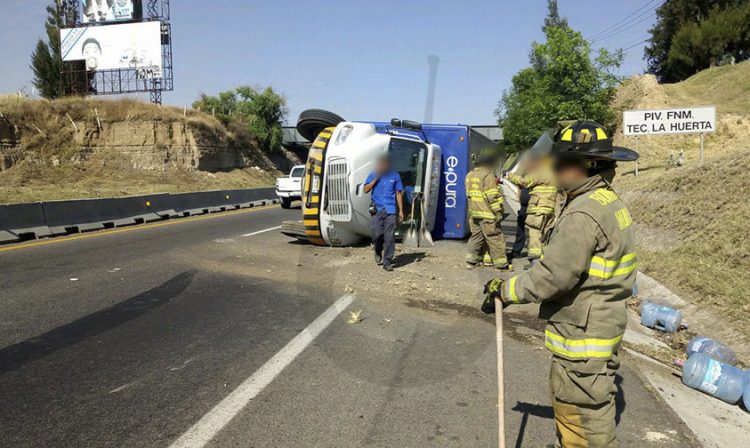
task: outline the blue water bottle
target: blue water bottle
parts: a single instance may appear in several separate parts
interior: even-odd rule
[[[682,380],[685,385],[713,396],[731,404],[736,404],[742,398],[745,387],[744,372],[735,367],[713,359],[704,353],[696,353],[685,362],[682,375]]]
[[[725,345],[708,337],[699,336],[694,338],[687,344],[686,349],[687,355],[689,357],[696,353],[704,353],[708,355],[712,358],[727,364],[734,365],[736,364],[736,356],[735,352]]]
[[[743,400],[744,407],[746,411],[750,412],[750,381],[747,381],[747,382],[744,389]]]
[[[676,309],[663,305],[658,304],[650,300],[646,300],[642,302],[640,309],[641,315],[641,324],[647,327],[670,333],[673,333],[679,330],[682,324],[682,314]]]

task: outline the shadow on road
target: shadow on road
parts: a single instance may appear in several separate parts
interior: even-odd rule
[[[421,260],[427,255],[423,252],[415,252],[411,253],[403,253],[398,255],[393,258],[393,263],[395,267],[402,267]]]
[[[96,312],[59,327],[39,336],[33,337],[0,350],[0,375],[17,369],[27,363],[41,358],[94,336],[113,329],[154,309],[165,304],[185,291],[192,281],[196,271],[187,271],[179,274],[162,284],[108,308]]]
[[[519,433],[516,442],[515,447],[518,448],[523,446],[523,441],[528,420],[529,415],[532,415],[536,417],[552,419],[554,416],[553,410],[551,406],[546,406],[521,402],[517,402],[512,410],[520,412],[523,414],[522,420],[519,429]]]

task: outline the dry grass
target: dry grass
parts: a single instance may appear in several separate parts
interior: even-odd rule
[[[66,98],[52,101],[36,100],[3,95],[0,99],[0,112],[5,119],[17,127],[18,148],[4,150],[4,156],[12,161],[11,168],[0,172],[0,204],[43,200],[102,197],[159,192],[176,192],[236,188],[248,188],[273,185],[277,173],[244,129],[227,129],[212,116],[188,109],[155,105],[135,100],[109,100],[82,98]],[[111,129],[110,123],[184,123],[212,152],[222,147],[243,148],[244,155],[266,169],[250,168],[211,173],[182,168],[173,163],[138,170],[134,162],[116,148],[122,146],[143,144],[144,136],[113,134],[117,141],[105,141],[98,129],[97,117],[103,129]],[[159,145],[171,145],[171,137],[167,136],[155,141],[155,149],[162,149]],[[109,145],[107,150],[87,145]],[[173,129],[170,125],[158,129]],[[134,141],[123,141],[129,137]]]
[[[693,302],[717,309],[746,334],[750,333],[750,239],[747,235],[750,221],[750,153],[741,152],[711,159],[702,166],[695,164],[683,168],[666,171],[660,168],[647,171],[638,177],[622,177],[617,179],[616,187],[628,204],[638,225],[639,241],[639,267]]]
[[[616,188],[629,205],[638,227],[639,247],[639,267],[691,302],[715,309],[726,318],[726,322],[746,335],[750,333],[750,225],[750,83],[750,61],[738,65],[713,68],[702,72],[681,83],[660,86],[652,76],[638,76],[625,84],[619,92],[614,106],[621,109],[708,105],[717,105],[718,131],[706,137],[705,164],[698,164],[699,135],[640,137],[639,150],[643,156],[640,176],[622,175],[616,179]],[[681,168],[666,170],[665,166],[670,150],[676,154],[681,147],[685,150],[686,164]],[[634,141],[618,135],[615,142],[633,147]],[[627,167],[624,172],[628,173],[633,167]]]

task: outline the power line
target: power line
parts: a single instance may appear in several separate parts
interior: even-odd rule
[[[649,1],[633,12],[632,13],[616,22],[607,28],[595,34],[589,38],[590,41],[594,41],[605,35],[616,28],[620,28],[623,26],[628,26],[628,22],[633,22],[631,21],[636,20],[649,12],[654,10],[661,5],[661,3],[645,11],[644,10],[652,5],[657,2],[659,2],[662,0],[649,0]]]
[[[612,37],[620,34],[626,31],[628,31],[634,26],[644,22],[650,20],[656,16],[656,11],[654,11],[647,16],[643,17],[638,21],[625,24],[619,29],[612,32],[600,38],[591,41],[592,44]]]
[[[630,50],[640,45],[649,41],[650,39],[651,38],[647,38],[643,40],[631,45],[627,47],[622,49],[623,53],[627,53]]]

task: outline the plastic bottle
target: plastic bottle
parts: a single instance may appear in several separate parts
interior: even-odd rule
[[[708,337],[699,336],[692,339],[686,346],[686,352],[689,357],[696,353],[704,353],[708,355],[712,358],[727,364],[734,365],[736,364],[736,356],[735,352],[725,345]]]
[[[744,388],[743,401],[744,407],[746,411],[750,412],[750,381],[748,381]]]
[[[688,386],[706,393],[731,404],[736,404],[742,397],[745,387],[744,372],[735,367],[713,359],[704,353],[696,353],[685,362],[682,375],[682,382]]]
[[[663,305],[658,304],[650,300],[646,300],[641,303],[640,311],[641,313],[641,324],[647,327],[670,333],[673,333],[679,330],[682,324],[682,314],[676,309]]]

